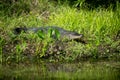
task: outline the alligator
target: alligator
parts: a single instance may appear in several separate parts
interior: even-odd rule
[[[50,26],[46,27],[38,27],[34,28],[36,27],[30,28],[22,27],[18,27],[14,29],[14,33],[18,35],[19,34],[22,32],[26,32],[24,33],[29,32],[37,33],[39,31],[45,32],[47,35],[48,30],[50,29],[57,30],[58,31],[60,35],[60,39],[66,38],[68,40],[72,40],[83,43],[87,43],[83,40],[82,41],[83,34],[80,34],[76,32],[72,31],[66,30],[62,28],[54,26]],[[54,34],[53,33],[52,38],[56,39],[56,35]]]

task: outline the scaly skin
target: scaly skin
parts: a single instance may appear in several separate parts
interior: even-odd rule
[[[83,37],[83,34],[80,34],[76,32],[66,30],[62,28],[54,26],[48,26],[50,27],[45,27],[31,28],[22,27],[18,28],[15,28],[14,31],[15,34],[20,34],[22,32],[29,32],[30,31],[35,33],[39,31],[41,31],[45,33],[47,33],[49,29],[58,30],[60,34],[60,37],[61,39],[66,38],[69,40],[76,40],[74,41],[85,43],[85,41],[80,39]],[[54,35],[53,33],[52,38],[56,38],[55,33]]]

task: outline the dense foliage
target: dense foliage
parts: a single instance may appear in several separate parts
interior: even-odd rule
[[[0,36],[0,60],[2,63],[5,62],[9,63],[13,62],[17,62],[17,63],[37,60],[48,59],[48,61],[76,61],[94,59],[106,59],[110,60],[111,59],[120,60],[120,25],[120,3],[118,2],[112,3],[112,0],[108,1],[108,0],[104,3],[102,5],[102,0],[96,0],[96,2],[93,0],[90,2],[87,0],[76,0],[76,1],[71,0],[67,0],[64,2],[61,0],[51,0],[53,1],[45,0],[14,0],[2,0],[0,3],[3,3],[1,4],[0,21]],[[16,36],[13,32],[13,29],[17,27],[27,26],[28,27],[50,26],[54,26],[55,25],[61,27],[67,30],[73,31],[84,34],[84,38],[83,38],[87,43],[86,45],[72,41],[68,42],[62,41],[55,41],[48,37],[44,34],[40,32],[36,34],[26,34],[24,33]],[[88,7],[83,7],[85,3],[90,4],[91,8],[92,7],[96,9],[85,9]],[[107,4],[111,4],[111,3],[115,5],[117,9],[113,10],[112,7],[107,5]],[[99,4],[100,2],[100,6],[105,5],[109,8],[103,7],[101,7],[97,8]],[[74,4],[70,4],[71,1],[75,2]],[[79,9],[77,8],[75,7],[79,7]]]

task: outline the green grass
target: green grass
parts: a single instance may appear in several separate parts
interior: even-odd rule
[[[106,40],[107,38],[111,38],[117,34],[117,32],[120,30],[119,23],[120,25],[119,21],[120,21],[118,17],[119,16],[115,14],[115,12],[108,10],[102,10],[102,9],[97,11],[97,10],[90,11],[82,10],[79,11],[73,8],[65,7],[67,8],[62,7],[64,8],[61,8],[58,12],[53,14],[53,15],[50,16],[50,25],[57,25],[61,26],[66,29],[74,31],[81,33],[83,33],[87,39],[91,38],[97,42],[105,39],[106,43],[107,42]],[[98,44],[99,46],[99,43],[95,43]]]
[[[90,56],[95,59],[101,56],[107,56],[108,59],[114,58],[115,59],[119,59],[120,47],[120,43],[119,39],[115,38],[118,37],[117,35],[120,30],[120,7],[118,3],[117,9],[118,10],[114,11],[106,9],[102,9],[102,8],[94,10],[87,10],[83,9],[77,10],[76,8],[72,8],[65,4],[61,5],[55,6],[55,4],[45,1],[40,0],[41,3],[37,2],[39,6],[34,9],[31,9],[30,13],[25,14],[8,16],[9,15],[3,15],[4,12],[1,11],[0,19],[1,17],[0,26],[0,31],[1,29],[0,36],[1,34],[0,43],[1,44],[0,49],[1,62],[11,62],[15,60],[17,62],[27,60],[26,57],[23,59],[24,54],[35,56],[33,57],[39,56],[39,57],[50,53],[51,54],[55,54],[49,58],[49,61],[68,61],[66,62],[72,61],[81,60],[81,57],[84,57],[89,58]],[[28,27],[50,26],[55,26],[53,25],[61,27],[67,30],[79,32],[78,33],[84,34],[84,40],[88,43],[85,45],[78,43],[74,42],[74,41],[66,43],[64,42],[57,42],[60,44],[56,44],[54,41],[48,41],[51,39],[47,39],[41,40],[37,34],[24,34],[24,33],[19,36],[15,36],[13,33],[13,29],[17,27],[27,26]],[[60,46],[57,50],[58,45]],[[40,59],[41,58],[37,58],[39,61]],[[45,4],[49,4],[45,6],[44,7]],[[115,53],[117,55],[112,55]],[[13,5],[13,7],[11,9],[15,7]],[[62,48],[61,50],[58,49]],[[4,56],[5,58],[1,57]],[[40,10],[37,9],[40,8]],[[43,10],[46,9],[45,11]]]

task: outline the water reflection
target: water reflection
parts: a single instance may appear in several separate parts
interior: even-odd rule
[[[0,65],[0,79],[7,79],[11,80],[16,79],[25,79],[23,80],[28,79],[32,80],[39,79],[46,79],[46,78],[54,80],[52,79],[72,79],[89,80],[94,80],[92,79],[97,80],[95,79],[100,80],[119,80],[120,78],[120,62],[112,62],[108,61],[110,62],[87,62],[71,63],[45,63],[33,64],[25,65],[27,64],[11,65],[13,66],[5,65],[7,66]]]

